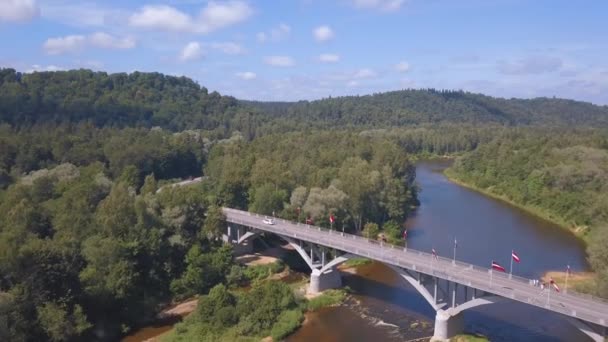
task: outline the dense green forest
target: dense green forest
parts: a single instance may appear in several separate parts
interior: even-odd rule
[[[589,251],[590,262],[598,274],[597,283],[593,291],[604,297],[608,296],[608,258],[606,252],[608,236],[608,132],[596,130],[533,130],[504,131],[489,142],[481,145],[477,149],[458,158],[452,168],[448,170],[448,175],[458,180],[522,206],[543,217],[547,218],[573,230],[589,242]]]
[[[0,69],[0,123],[7,123],[15,127],[26,127],[36,124],[90,123],[96,126],[130,127],[161,127],[169,130],[202,129],[213,132],[215,136],[228,137],[232,131],[239,131],[248,140],[258,135],[310,129],[349,128],[365,129],[427,124],[448,123],[471,124],[587,126],[608,127],[608,107],[570,100],[542,98],[529,100],[496,98],[459,91],[417,90],[406,90],[363,96],[354,96],[288,103],[240,101],[208,90],[187,78],[140,72],[111,74],[81,70],[21,74],[13,69]]]
[[[410,90],[365,96],[292,103],[262,103],[241,101],[209,91],[190,80],[153,73],[110,74],[85,70],[22,74],[10,69],[0,70],[0,341],[73,341],[112,340],[150,319],[171,300],[200,294],[204,303],[229,302],[227,309],[213,317],[201,309],[182,326],[184,337],[210,327],[210,339],[226,329],[252,336],[271,332],[280,320],[279,331],[301,318],[302,304],[281,289],[258,283],[250,297],[228,291],[238,272],[230,248],[218,242],[224,224],[219,207],[230,206],[330,227],[329,214],[337,217],[333,227],[374,237],[383,230],[393,241],[401,237],[401,224],[417,202],[414,159],[427,156],[462,155],[452,170],[452,177],[529,207],[566,224],[582,227],[581,233],[591,237],[590,259],[600,276],[596,292],[608,296],[608,259],[604,250],[608,239],[606,193],[608,162],[607,108],[575,101],[555,99],[508,100],[461,92],[426,90]],[[204,181],[192,187],[158,189],[173,180],[205,175]],[[268,302],[268,311],[258,312],[251,302]],[[264,316],[264,326],[251,326],[251,317]]]
[[[603,127],[608,126],[608,107],[570,100],[545,98],[538,98],[529,100],[493,98],[488,96],[460,91],[453,91],[430,89],[426,90],[403,90],[363,96],[350,96],[311,101],[300,101],[295,103],[283,102],[246,102],[249,106],[259,109],[264,115],[273,119],[276,126],[295,126],[303,128],[310,124],[320,129],[328,125],[340,127],[386,127],[434,123],[460,123],[516,125],[548,125],[565,126],[569,125]]]
[[[171,133],[157,129],[131,128],[99,128],[83,124],[75,126],[33,126],[27,129],[2,128],[3,150],[4,190],[0,191],[0,295],[0,336],[3,340],[20,341],[110,340],[151,319],[162,306],[173,299],[206,293],[216,284],[229,284],[233,262],[231,249],[218,241],[224,224],[218,207],[228,205],[268,214],[274,212],[297,220],[296,207],[301,207],[302,219],[306,216],[326,226],[330,211],[337,216],[336,230],[346,225],[348,230],[355,231],[368,221],[400,231],[399,225],[416,202],[415,173],[409,155],[396,141],[368,134],[349,132],[313,132],[270,135],[248,142],[240,135],[210,142],[197,131]],[[172,178],[198,175],[203,171],[207,177],[202,184],[190,187],[157,189]]]

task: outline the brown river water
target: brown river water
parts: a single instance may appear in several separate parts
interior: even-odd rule
[[[449,182],[441,172],[450,165],[450,161],[421,161],[417,166],[417,181],[422,189],[419,195],[421,205],[406,223],[408,230],[408,247],[429,252],[434,247],[441,256],[453,257],[454,238],[458,241],[456,256],[459,260],[487,267],[493,259],[508,267],[512,248],[516,250],[522,261],[514,267],[513,273],[522,277],[538,278],[547,270],[564,270],[568,264],[576,271],[588,270],[583,244],[570,233],[551,223],[538,218],[508,204]],[[307,315],[307,323],[286,341],[292,342],[317,341],[322,342],[345,341],[405,341],[418,340],[432,335],[434,312],[421,296],[388,268],[380,263],[373,263],[359,268],[356,274],[345,274],[342,282],[353,290],[354,294],[343,306],[324,309]],[[519,341],[553,341],[570,342],[587,341],[587,337],[558,315],[520,303],[508,302],[479,307],[465,312],[465,332],[482,334],[492,341],[514,342]],[[139,342],[145,339],[130,339],[129,342]],[[153,334],[146,334],[148,339]]]

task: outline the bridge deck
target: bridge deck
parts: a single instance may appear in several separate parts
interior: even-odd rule
[[[382,243],[354,235],[323,229],[319,227],[296,223],[280,219],[275,219],[275,225],[269,225],[262,222],[263,217],[252,213],[228,208],[223,208],[228,222],[237,224],[309,242],[376,260],[389,264],[447,280],[490,293],[539,307],[606,327],[608,326],[608,301],[570,291],[566,293],[558,293],[548,288],[543,290],[533,285],[531,280],[515,276],[509,279],[509,275],[501,272],[494,272],[490,276],[490,270],[486,268],[441,257],[435,259],[432,254]],[[552,291],[549,301],[547,291]]]

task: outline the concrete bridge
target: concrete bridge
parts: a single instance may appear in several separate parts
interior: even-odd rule
[[[263,223],[264,216],[228,208],[223,208],[229,228],[223,239],[239,248],[251,247],[251,240],[261,232],[273,233],[285,240],[299,253],[312,270],[309,288],[309,292],[316,292],[341,286],[341,279],[336,266],[356,255],[375,260],[386,264],[417,290],[436,311],[433,341],[446,341],[463,331],[463,311],[475,307],[507,300],[517,301],[558,313],[590,337],[593,341],[604,342],[608,325],[608,301],[570,291],[563,293],[554,291],[550,286],[542,289],[534,285],[532,280],[510,275],[474,265],[440,257],[434,257],[432,254],[383,243],[353,235],[274,218],[274,224]]]

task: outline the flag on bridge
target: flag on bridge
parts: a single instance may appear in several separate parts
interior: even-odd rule
[[[330,214],[329,219],[329,220],[332,225],[335,221],[335,218],[333,214]]]
[[[566,274],[569,275],[571,274],[571,269],[569,263],[567,266]]]
[[[309,217],[307,217],[305,223],[311,225],[313,224],[313,220]]]
[[[502,266],[496,262],[494,261],[492,261],[491,267],[493,267],[491,268],[502,272],[506,272],[506,269]]]
[[[515,262],[520,263],[520,259],[518,255],[515,253],[516,252],[512,250],[512,258]]]
[[[560,292],[560,289],[558,285],[557,285],[553,279],[554,278],[550,278],[550,283],[556,291],[556,292]]]
[[[433,247],[432,250],[432,254],[435,259],[438,259],[438,256],[436,251]]]
[[[408,232],[406,228],[403,233],[403,239],[406,240],[408,235]]]

